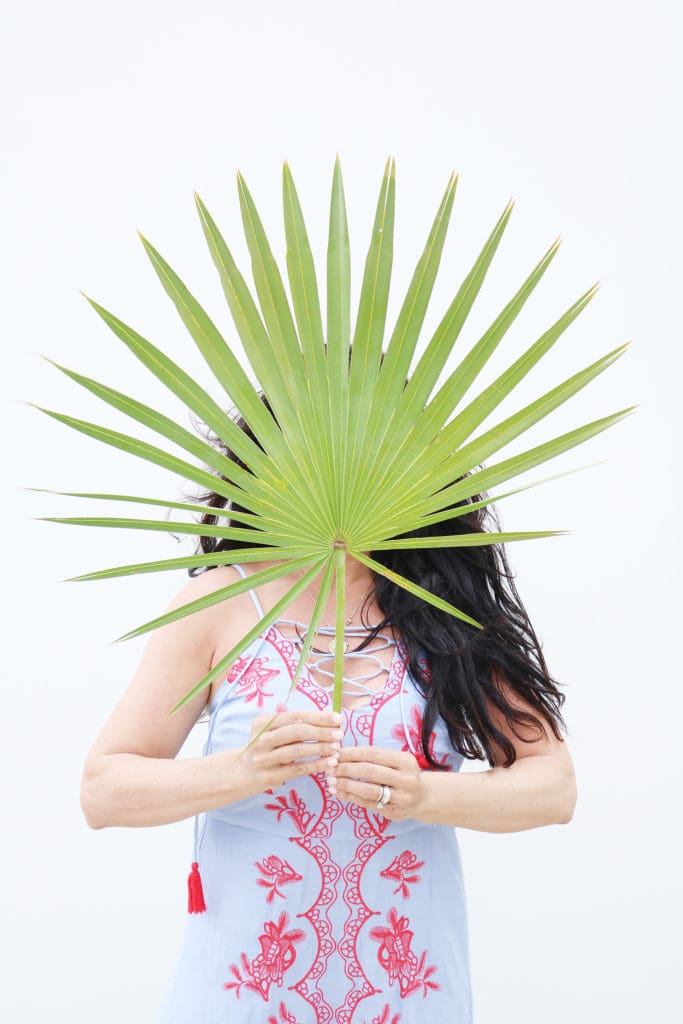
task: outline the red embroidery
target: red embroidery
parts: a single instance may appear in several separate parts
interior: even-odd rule
[[[401,750],[410,751],[414,748],[414,756],[421,769],[431,769],[430,763],[422,752],[421,741],[421,735],[423,716],[418,705],[413,705],[410,710],[410,722],[407,735],[402,725],[398,724],[391,729],[391,736],[402,744]],[[433,749],[437,733],[433,729],[429,738],[428,750],[430,754],[437,763],[445,765],[450,769],[448,763],[448,755],[436,756]],[[412,748],[408,740],[408,735],[412,743]]]
[[[344,925],[344,934],[337,947],[345,960],[344,967],[346,976],[351,979],[352,985],[336,1015],[337,1024],[350,1024],[359,1002],[382,991],[374,987],[364,972],[358,952],[358,936],[365,922],[372,916],[378,915],[379,911],[370,909],[363,899],[361,892],[362,876],[370,857],[396,836],[386,833],[391,821],[382,814],[373,812],[350,802],[346,806],[346,813],[352,820],[357,846],[353,857],[344,870],[343,875],[346,884],[343,893],[349,912]],[[401,691],[407,664],[407,650],[399,643],[398,654],[392,665],[392,672],[387,678],[384,690],[377,694],[349,724],[355,738],[353,728],[372,745],[378,712]]]
[[[285,894],[278,889],[279,885],[302,880],[303,876],[295,871],[288,862],[275,855],[270,855],[260,862],[256,861],[255,865],[264,877],[257,879],[256,884],[269,889],[266,899],[266,903],[272,903],[276,894],[284,898]]]
[[[309,1005],[310,1024],[348,1024],[361,1019],[358,1003],[374,996],[372,1024],[400,1024],[401,1014],[387,1001],[388,989],[375,987],[362,969],[368,957],[360,958],[358,944],[362,936],[378,942],[377,960],[387,973],[389,986],[397,979],[400,996],[442,987],[432,978],[438,967],[426,965],[428,949],[419,956],[410,948],[414,937],[407,917],[399,917],[397,907],[389,909],[386,921],[366,932],[363,926],[370,917],[384,918],[384,912],[367,906],[360,890],[365,870],[372,856],[396,838],[391,829],[392,822],[383,815],[331,796],[323,772],[309,775],[298,789],[289,785],[267,790],[269,802],[260,806],[274,812],[286,838],[312,857],[320,873],[320,886],[311,907],[295,916],[307,919],[311,929],[290,928],[290,917],[283,911],[277,919],[265,922],[258,938],[260,953],[251,960],[244,951],[229,968],[232,976],[223,986],[239,996],[242,988],[251,989],[267,1002],[272,985],[286,986]],[[396,659],[384,690],[373,697],[370,704],[348,716],[349,739],[373,744],[378,713],[392,698],[397,700],[407,667],[404,659]],[[272,905],[276,896],[287,898],[286,883],[304,880],[279,850],[281,856],[271,854],[255,862],[254,884],[267,891],[266,902]],[[396,885],[392,892],[408,898],[411,886],[420,881],[419,869],[424,865],[409,848],[396,856],[383,856],[381,875]],[[335,821],[345,815],[351,820],[356,843],[349,843],[351,858],[345,867],[334,859],[329,848]],[[324,980],[333,955],[341,954],[345,975],[351,981],[342,1005],[329,1003],[335,993],[327,991]],[[298,658],[294,646],[279,630],[272,628],[266,637],[293,676]],[[329,707],[328,695],[303,671],[297,689],[316,706]],[[272,999],[265,1024],[301,1024],[283,1001]],[[306,937],[306,961],[314,957],[306,974],[293,984],[284,980],[297,958],[298,945]],[[349,911],[338,944],[333,933],[331,913],[339,911],[339,894]],[[410,737],[418,739],[422,721],[417,706],[411,715]],[[255,678],[249,699],[257,701],[268,680]],[[318,786],[322,808],[309,800],[309,790]],[[260,672],[269,659],[258,659]],[[407,738],[402,729],[398,736],[399,744]],[[286,705],[278,700],[277,711],[286,710]],[[272,1011],[279,1001],[278,1013]],[[254,937],[248,945],[257,945]]]
[[[380,813],[375,814],[373,811],[372,814],[368,814],[368,818],[372,817],[374,826],[379,834],[385,831],[388,826],[389,828],[390,820]]]
[[[369,858],[395,836],[383,834],[390,822],[382,815],[370,815],[364,808],[351,803],[346,806],[347,814],[353,819],[355,836],[359,840],[354,856],[343,871],[345,886],[343,894],[344,900],[349,908],[349,913],[344,926],[344,934],[338,945],[339,951],[345,960],[344,967],[345,973],[353,982],[351,989],[347,992],[343,1006],[337,1013],[337,1024],[349,1024],[359,1001],[382,991],[372,984],[365,974],[358,953],[358,936],[364,923],[372,916],[378,915],[379,911],[370,909],[363,899],[361,892],[361,878]]]
[[[299,660],[299,653],[292,642],[276,627],[271,626],[266,638],[277,650],[286,668],[290,678],[290,684],[296,672],[296,668]],[[298,680],[296,689],[306,695],[320,711],[327,709],[331,702],[331,698],[324,689],[319,686],[312,677],[306,666],[304,666]]]
[[[425,969],[426,951],[419,957],[410,949],[414,933],[409,929],[409,917],[398,917],[397,908],[391,907],[388,913],[389,927],[377,926],[370,930],[369,937],[380,943],[377,956],[380,963],[388,973],[390,986],[398,978],[401,998],[421,989],[425,998],[428,989],[440,989],[440,984],[430,979],[437,968],[433,965]]]
[[[315,901],[305,912],[296,915],[308,919],[317,939],[316,953],[308,972],[295,984],[290,986],[312,1007],[316,1024],[330,1024],[333,1017],[333,1009],[321,984],[324,980],[328,962],[338,947],[332,935],[330,911],[337,901],[337,885],[341,874],[339,866],[332,856],[328,843],[332,833],[334,821],[344,814],[343,801],[332,798],[324,785],[324,772],[309,775],[308,780],[319,788],[323,808],[317,818],[307,811],[305,803],[293,787],[286,796],[277,796],[277,803],[266,804],[266,808],[277,812],[278,822],[285,813],[289,816],[298,834],[288,837],[314,859],[320,872],[321,886]],[[266,637],[278,651],[292,678],[295,672],[297,660],[292,643],[273,627]],[[315,687],[303,671],[298,684],[307,697],[319,706],[328,706],[327,694],[319,688]]]
[[[249,659],[245,656],[241,656],[232,664],[227,674],[227,681],[231,684],[241,672],[246,664],[247,664]]]
[[[269,991],[272,984],[282,985],[284,973],[291,968],[296,958],[295,944],[300,942],[306,937],[302,929],[285,930],[290,918],[284,910],[279,916],[277,923],[270,921],[265,922],[262,933],[259,937],[261,952],[250,963],[245,953],[241,953],[241,962],[245,976],[243,977],[237,965],[232,964],[229,969],[237,981],[224,983],[224,989],[234,989],[238,998],[243,985],[259,993],[264,1001],[268,1000]]]
[[[306,918],[314,929],[318,942],[315,958],[308,972],[292,987],[314,1010],[316,1024],[329,1024],[333,1015],[333,1009],[320,986],[321,981],[324,977],[329,959],[336,951],[337,945],[332,935],[332,924],[330,918],[330,910],[337,901],[337,884],[341,874],[339,866],[332,857],[327,841],[332,834],[334,821],[344,813],[341,801],[332,798],[323,791],[321,782],[316,776],[311,777],[320,788],[323,804],[322,811],[314,825],[305,835],[289,838],[315,859],[321,875],[321,886],[317,897],[309,909],[298,916]]]
[[[407,883],[417,883],[420,879],[420,875],[415,873],[417,869],[424,865],[426,861],[418,861],[415,854],[409,850],[405,850],[395,857],[389,865],[380,872],[381,877],[392,879],[399,882],[397,888],[393,890],[393,894],[400,892],[405,900],[411,895]]]
[[[295,1016],[287,1011],[284,1001],[279,1003],[279,1013],[277,1018],[272,1014],[268,1016],[266,1024],[299,1024]]]
[[[276,797],[277,804],[270,803],[265,805],[265,808],[276,812],[279,823],[283,814],[288,814],[301,834],[305,834],[313,818],[312,814],[306,810],[305,802],[299,796],[295,788],[291,788],[287,797],[281,795]]]
[[[391,1012],[390,1006],[387,1002],[380,1014],[372,1019],[371,1024],[399,1024],[400,1020],[400,1013],[396,1013],[390,1016]]]
[[[256,700],[259,710],[263,707],[265,697],[273,696],[272,692],[266,691],[265,687],[268,682],[279,675],[278,670],[266,668],[269,659],[265,657],[258,657],[253,659],[250,666],[239,680],[235,692],[239,692],[248,701]],[[233,664],[227,677],[229,682],[233,682],[242,670],[245,663],[245,658],[240,658]]]
[[[390,673],[387,677],[384,688],[376,693],[367,704],[358,709],[358,717],[349,721],[349,727],[353,732],[355,738],[356,734],[363,737],[371,744],[377,714],[390,699],[400,692],[407,666],[407,649],[398,641],[396,647],[396,656],[393,660]]]

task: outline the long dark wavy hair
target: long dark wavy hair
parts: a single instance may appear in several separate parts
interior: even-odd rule
[[[487,700],[500,710],[513,733],[522,740],[515,727],[520,724],[536,731],[536,738],[547,736],[546,723],[559,740],[567,727],[560,710],[566,697],[549,673],[540,644],[517,590],[502,543],[470,547],[371,551],[373,559],[458,607],[483,625],[483,629],[476,628],[416,597],[376,572],[373,591],[384,620],[370,628],[363,615],[372,596],[369,592],[361,610],[362,621],[370,631],[360,648],[367,646],[382,628],[392,625],[408,650],[408,668],[426,702],[420,737],[423,756],[432,769],[443,770],[430,751],[430,736],[439,715],[446,723],[452,746],[466,758],[495,763],[492,742],[502,749],[507,768],[516,760],[515,747],[491,720]],[[486,532],[489,522],[500,532],[500,523],[492,504],[400,536],[415,537]],[[207,506],[199,521],[202,525],[216,525],[219,517],[209,509],[222,509],[221,522],[230,526],[229,511],[246,512],[245,508],[215,492],[205,491],[198,495],[188,494],[184,497]],[[200,536],[195,554],[261,546],[259,542]],[[197,428],[213,446],[242,468],[249,469],[221,439],[202,424]],[[533,714],[512,705],[499,684],[500,680],[539,714]],[[489,496],[486,491],[451,506],[457,508],[483,500]],[[223,564],[218,556],[215,565],[188,568],[190,577]],[[235,415],[236,424],[258,444],[243,417]],[[261,393],[262,402],[273,414],[267,398]]]

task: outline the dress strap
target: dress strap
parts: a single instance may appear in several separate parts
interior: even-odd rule
[[[260,602],[254,590],[250,588],[249,592],[260,619],[263,618],[265,614]],[[233,563],[233,567],[238,570],[241,576],[246,579],[248,575],[241,564]]]

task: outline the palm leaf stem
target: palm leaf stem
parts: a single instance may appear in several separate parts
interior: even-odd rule
[[[315,602],[309,626],[296,668],[284,702],[286,706],[289,698],[296,687],[310,652],[315,634],[321,621],[331,588],[336,563],[332,557],[328,557],[318,595]],[[277,718],[277,713],[252,737],[245,747],[245,751],[270,727]],[[340,707],[334,710],[341,711]]]

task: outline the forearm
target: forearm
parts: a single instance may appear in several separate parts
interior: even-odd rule
[[[426,822],[489,832],[513,832],[547,825],[566,823],[571,820],[576,800],[576,786],[571,762],[557,764],[557,758],[544,755],[534,755],[517,759],[509,768],[499,766],[480,772],[451,772],[427,771],[423,772],[424,798],[421,811],[416,817]]]
[[[243,773],[238,768],[238,751],[229,750],[194,758],[155,758],[129,753],[102,754],[81,784],[81,805],[88,824],[91,828],[155,826],[179,821],[197,814],[244,798],[249,792]]]

